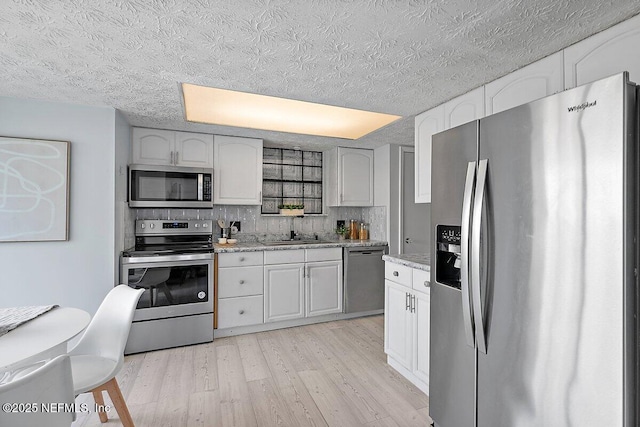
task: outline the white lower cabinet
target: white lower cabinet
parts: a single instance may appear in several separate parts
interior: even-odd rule
[[[263,268],[260,264],[259,266],[220,268],[218,270],[218,298],[221,299],[232,297],[238,297],[256,295],[262,295],[263,291]]]
[[[342,261],[326,261],[324,262],[317,262],[307,263],[306,268],[305,295],[306,293],[306,316],[309,317],[342,312],[342,303],[343,299],[342,284]]]
[[[385,280],[385,325],[384,350],[386,354],[408,369],[411,367],[413,339],[412,329],[413,323],[413,318],[408,310],[409,291],[405,286],[399,285],[389,280]]]
[[[385,270],[385,325],[384,350],[388,357],[387,360],[390,365],[428,395],[429,375],[429,345],[430,323],[430,297],[429,288],[424,285],[426,272],[387,262]],[[414,288],[413,283],[414,279],[419,282]]]
[[[343,289],[342,276],[342,248],[324,248],[322,249],[306,249],[265,252],[264,281],[264,322],[271,322],[338,313],[342,312]]]
[[[429,381],[429,360],[430,342],[429,338],[430,328],[430,295],[417,292],[415,294],[413,320],[413,335],[412,372],[421,380],[428,385]]]
[[[317,249],[287,249],[281,250],[232,253],[221,253],[217,255],[217,329],[225,329],[242,326],[252,326],[268,323],[288,321],[310,317],[341,313],[343,308],[343,281],[342,248],[319,248]]]
[[[218,328],[222,329],[242,326],[259,324],[263,323],[263,295],[228,298],[219,299],[218,304],[218,309],[219,313],[218,320]]]
[[[264,265],[264,322],[270,322],[302,318],[305,316],[304,303],[304,264],[288,264]]]
[[[217,309],[217,328],[221,329],[260,324],[264,322],[263,303],[263,251],[242,253],[222,253],[217,255],[217,292],[216,297],[218,302]]]

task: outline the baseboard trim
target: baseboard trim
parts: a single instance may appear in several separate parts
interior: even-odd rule
[[[351,319],[353,318],[384,314],[384,309],[370,311],[355,313],[342,313],[318,316],[284,321],[264,323],[255,325],[251,325],[214,330],[214,339],[239,335],[280,329],[313,324],[339,320]]]

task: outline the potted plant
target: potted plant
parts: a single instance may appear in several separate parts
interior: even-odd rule
[[[335,230],[338,235],[339,240],[344,240],[349,230],[343,225],[340,226],[335,229],[337,230]]]
[[[303,216],[304,214],[304,205],[302,204],[283,204],[278,206],[280,215],[295,216]]]

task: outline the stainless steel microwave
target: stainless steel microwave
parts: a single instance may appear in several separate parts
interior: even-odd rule
[[[134,165],[129,165],[129,207],[187,208],[211,208],[213,204],[212,191],[213,170],[202,168],[145,165]]]

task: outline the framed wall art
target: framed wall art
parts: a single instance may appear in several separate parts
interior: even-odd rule
[[[0,137],[0,242],[39,241],[63,241],[68,239],[69,195],[69,170],[70,142],[62,141]]]

